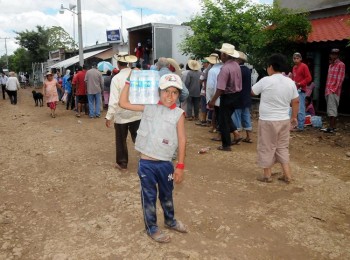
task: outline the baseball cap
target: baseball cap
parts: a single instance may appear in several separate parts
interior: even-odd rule
[[[162,76],[159,81],[159,87],[162,91],[163,90],[169,87],[174,87],[180,90],[182,90],[182,83],[181,79],[178,75],[174,74],[166,74]]]
[[[335,48],[331,49],[331,52],[329,53],[338,54],[339,54],[339,50],[340,49]]]
[[[299,52],[295,52],[293,55],[293,57],[297,57],[302,58],[301,54]]]

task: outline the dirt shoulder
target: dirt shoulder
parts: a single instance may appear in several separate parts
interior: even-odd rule
[[[175,187],[174,194],[176,217],[190,226],[190,234],[171,233],[172,243],[164,245],[157,244],[145,236],[141,209],[138,178],[136,173],[138,156],[129,140],[129,172],[123,173],[112,167],[115,159],[114,129],[106,129],[103,119],[75,118],[74,112],[65,110],[65,106],[59,104],[56,118],[51,118],[48,107],[34,107],[30,89],[20,89],[18,106],[12,106],[8,100],[0,100],[0,170],[0,259],[242,259],[350,259],[350,253],[350,158],[346,154],[350,152],[350,123],[342,118],[337,135],[328,135],[311,128],[304,132],[291,135],[291,165],[295,180],[292,184],[286,185],[275,180],[272,184],[259,183],[255,179],[261,171],[256,165],[256,120],[254,120],[253,144],[244,143],[233,147],[233,152],[222,152],[215,149],[220,144],[209,140],[213,136],[207,127],[194,126],[194,122],[186,122],[188,142],[187,147],[185,182]],[[158,204],[158,225],[163,226],[162,210]],[[208,146],[212,148],[205,154],[198,154],[199,149]],[[274,172],[279,172],[280,168],[276,165]]]

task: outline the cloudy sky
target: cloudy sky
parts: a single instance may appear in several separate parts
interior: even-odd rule
[[[82,15],[83,43],[84,47],[93,45],[98,41],[99,43],[106,42],[106,30],[123,28],[123,35],[127,37],[127,28],[139,25],[142,23],[164,23],[181,24],[182,22],[189,21],[192,16],[200,12],[200,0],[146,0],[81,0],[82,6]],[[57,1],[39,0],[0,0],[1,11],[0,22],[0,56],[6,54],[5,39],[6,37],[7,54],[10,55],[19,47],[15,42],[15,31],[33,30],[39,25],[48,27],[55,26],[60,26],[66,30],[74,39],[73,33],[75,30],[75,38],[78,42],[77,21],[77,16],[67,10],[63,15],[58,12],[62,3],[64,7],[69,8],[69,4],[77,4],[77,0],[61,0]],[[271,4],[273,0],[251,0],[255,2]],[[73,28],[73,17],[75,20],[75,25]]]

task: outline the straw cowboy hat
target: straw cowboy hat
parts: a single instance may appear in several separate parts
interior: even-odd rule
[[[182,72],[181,74],[181,69],[178,64],[174,59],[170,58],[166,58],[167,62],[175,69],[175,74],[178,74],[176,75],[181,76]]]
[[[210,64],[216,64],[220,62],[219,55],[215,53],[213,53],[208,57],[203,58],[208,61]]]
[[[247,55],[244,53],[240,51],[238,51],[239,55],[239,59],[244,60],[242,61],[247,62]]]
[[[54,74],[50,71],[49,70],[46,74],[46,76],[52,75]]]
[[[188,65],[190,69],[195,71],[200,70],[201,66],[199,62],[195,60],[189,60],[188,63]]]
[[[119,52],[119,53],[114,55],[114,58],[118,61],[125,63],[132,63],[137,61],[137,57],[133,55],[130,55],[126,52]]]
[[[237,50],[236,51],[235,46],[227,43],[223,43],[221,49],[217,49],[215,50],[222,52],[220,53],[225,53],[225,54],[235,58],[239,58],[239,54]]]

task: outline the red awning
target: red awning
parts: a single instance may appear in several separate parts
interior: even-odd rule
[[[350,23],[349,25],[350,15],[348,14],[342,15],[331,17],[317,19],[311,20],[312,31],[309,35],[307,42],[311,43],[314,42],[318,42],[335,41],[340,40],[350,39]]]

